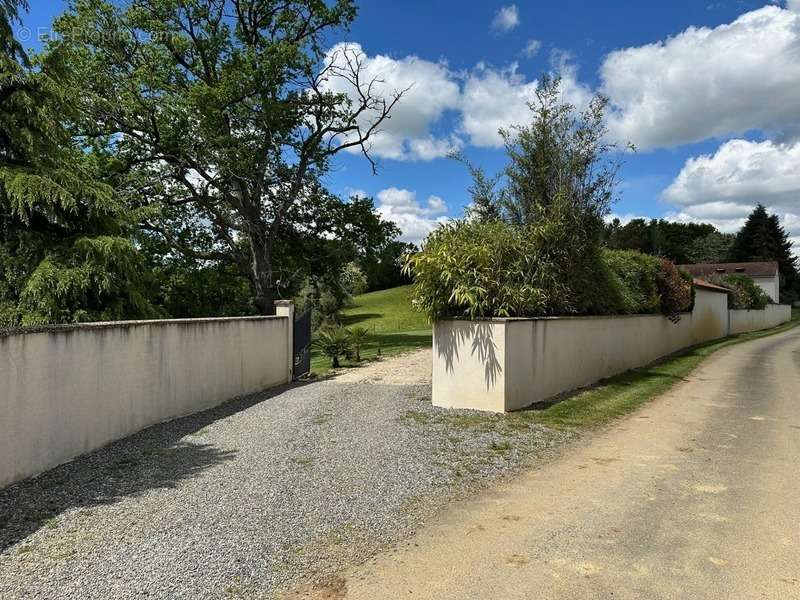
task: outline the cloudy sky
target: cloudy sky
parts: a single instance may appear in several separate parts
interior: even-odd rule
[[[452,0],[364,0],[353,29],[329,41],[330,57],[340,56],[343,48],[363,53],[367,72],[382,79],[384,90],[409,89],[400,105],[373,144],[372,152],[379,162],[379,173],[374,176],[365,160],[356,154],[340,157],[326,183],[340,195],[363,194],[373,197],[380,211],[400,225],[407,240],[418,241],[440,220],[462,215],[470,180],[464,166],[445,157],[456,148],[490,172],[501,170],[504,161],[498,129],[527,119],[526,104],[541,72],[561,72],[565,98],[578,106],[599,91],[610,98],[609,131],[615,141],[633,143],[638,151],[625,157],[621,198],[613,211],[623,219],[640,216],[711,222],[725,231],[735,231],[755,204],[760,201],[779,214],[790,233],[800,239],[800,0],[775,2],[739,0],[674,0],[656,3],[637,0],[534,2],[467,2]],[[34,0],[26,24],[32,32],[46,26],[63,5],[53,0]]]

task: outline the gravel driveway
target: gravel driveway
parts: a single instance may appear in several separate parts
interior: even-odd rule
[[[409,535],[446,502],[551,451],[570,437],[533,424],[511,427],[500,417],[486,417],[463,411],[445,411],[431,407],[428,386],[401,386],[324,380],[274,390],[229,402],[216,409],[157,426],[0,492],[0,598],[267,598],[283,587],[303,581],[322,581],[345,565],[363,561],[382,548]]]

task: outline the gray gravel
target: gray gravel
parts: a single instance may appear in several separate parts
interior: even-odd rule
[[[542,428],[527,419],[487,416],[467,411],[446,411],[430,406],[429,387],[343,384],[328,380],[283,388],[232,401],[210,411],[154,427],[0,492],[0,598],[261,598],[301,581],[321,580],[346,565],[365,560],[379,550],[408,536],[446,502],[548,454],[568,440],[571,435]]]

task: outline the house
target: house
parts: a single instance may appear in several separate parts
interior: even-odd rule
[[[761,262],[721,263],[709,263],[678,265],[679,269],[689,272],[695,278],[709,279],[715,276],[722,276],[735,274],[749,276],[775,303],[779,302],[779,276],[778,263],[773,261],[763,261]]]

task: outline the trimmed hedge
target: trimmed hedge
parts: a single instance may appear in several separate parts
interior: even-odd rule
[[[692,297],[691,280],[680,274],[671,262],[632,251],[604,250],[590,238],[577,232],[569,218],[560,219],[556,217],[540,225],[516,226],[500,221],[457,221],[441,226],[427,238],[421,251],[407,258],[405,271],[413,276],[412,299],[416,308],[433,320],[449,317],[473,319],[492,317],[525,317],[586,314],[593,315],[662,313],[674,319],[680,312],[691,309]]]

